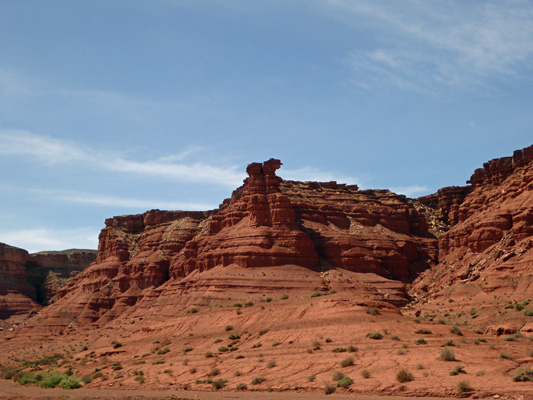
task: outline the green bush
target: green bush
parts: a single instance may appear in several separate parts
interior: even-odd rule
[[[380,313],[378,308],[376,307],[366,307],[365,310],[366,313],[370,315],[379,315]]]
[[[357,353],[358,351],[358,347],[356,346],[350,345],[348,348],[348,352],[353,353]]]
[[[170,350],[168,347],[164,347],[159,349],[158,348],[157,353],[158,355],[162,355],[167,353],[171,351]],[[191,347],[191,350],[187,350],[190,351],[193,349]],[[186,351],[185,349],[184,351]]]
[[[228,347],[222,346],[218,348],[218,351],[221,352],[225,352],[229,351]]]
[[[14,378],[19,384],[24,385],[30,383],[36,383],[40,382],[43,378],[43,374],[39,373],[37,374],[30,372],[23,372],[23,373],[16,375]]]
[[[53,373],[46,374],[43,378],[40,383],[41,388],[55,388],[65,377],[65,376],[61,374],[56,372],[51,372]]]
[[[440,356],[441,359],[445,361],[454,361],[456,360],[454,351],[452,349],[445,347],[447,348],[442,349]]]
[[[63,378],[60,382],[59,386],[64,389],[76,389],[81,387],[81,384],[79,379],[75,377],[71,376]]]
[[[328,384],[326,384],[324,390],[326,395],[333,394],[335,392],[336,388],[335,386]]]
[[[460,329],[456,326],[454,326],[450,328],[450,332],[453,334],[460,336],[463,336],[463,334]]]
[[[350,386],[353,382],[353,380],[347,376],[344,376],[343,378],[338,381],[337,380],[336,386],[339,387],[346,387]]]
[[[208,374],[208,376],[216,376],[220,374],[220,370],[217,368],[213,368]]]
[[[318,292],[314,292],[311,294],[311,298],[313,298],[323,296],[326,294],[322,292],[320,292],[316,291]]]
[[[430,329],[424,328],[420,328],[422,329],[418,329],[413,333],[418,334],[432,334],[432,331]]]
[[[373,339],[378,340],[383,338],[383,335],[381,333],[377,332],[366,333],[366,337],[369,338]]]
[[[348,350],[347,348],[343,347],[337,347],[333,349],[332,352],[336,353],[347,352]]]
[[[225,331],[229,331],[233,330],[233,326],[231,325],[226,325],[225,327]]]
[[[244,383],[239,383],[236,387],[237,390],[247,390],[247,385]]]
[[[240,339],[240,335],[236,333],[231,333],[228,338],[231,340],[238,340]]]
[[[334,381],[338,381],[344,377],[345,376],[344,373],[340,372],[341,371],[337,371],[333,374],[332,379]]]
[[[464,371],[464,367],[460,365],[459,365],[454,368],[454,369],[449,372],[450,375],[454,376],[459,374],[460,373],[467,373]]]
[[[255,385],[259,384],[265,381],[267,379],[263,377],[254,377],[251,382],[254,386]]]
[[[213,353],[211,351],[207,351],[205,354],[205,358],[210,358],[214,357]]]
[[[414,380],[414,378],[413,374],[405,369],[403,369],[399,371],[396,376],[397,381],[401,383],[409,382]]]
[[[533,310],[525,310],[524,313],[524,315],[529,316],[533,316]]]
[[[371,372],[369,370],[365,369],[366,370],[361,371],[361,376],[366,379],[370,378],[371,376]]]
[[[462,395],[463,394],[469,392],[473,390],[468,381],[461,381],[457,384],[457,388],[458,394]]]
[[[276,361],[269,361],[267,364],[267,368],[272,368],[276,366],[277,365]]]
[[[516,382],[520,382],[533,381],[533,369],[529,368],[525,368],[527,369],[520,370],[517,374],[513,376],[513,381]]]
[[[196,307],[194,307],[186,311],[187,314],[192,314],[200,312],[198,311],[200,310]]]
[[[421,338],[420,338],[416,340],[415,343],[417,345],[427,344],[427,341],[425,339]]]
[[[348,357],[340,362],[341,367],[346,367],[355,365],[354,364],[354,358],[352,357]]]

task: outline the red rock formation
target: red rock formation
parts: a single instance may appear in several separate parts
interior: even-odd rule
[[[430,199],[440,199],[433,202],[441,216],[454,216],[448,219],[453,225],[449,231],[439,238],[439,264],[437,268],[427,272],[425,277],[415,284],[415,290],[418,294],[428,297],[457,296],[457,285],[469,286],[470,290],[462,291],[463,295],[487,294],[495,291],[505,293],[511,297],[533,295],[533,277],[531,267],[533,259],[533,153],[533,146],[516,152],[514,156],[493,160],[485,164],[484,168],[476,170],[470,180],[473,186],[466,189],[456,197],[453,213],[449,211],[448,202],[442,199],[442,192],[420,199],[427,204],[431,204]],[[465,192],[469,193],[460,201]]]
[[[40,307],[48,302],[65,283],[70,278],[88,266],[96,257],[95,251],[87,250],[70,250],[63,252],[44,252],[31,255],[25,250],[0,243],[0,320],[15,315],[25,314]]]
[[[101,232],[98,257],[92,266],[77,276],[59,292],[60,301],[49,312],[57,317],[62,309],[68,308],[71,315],[79,315],[78,322],[87,323],[100,319],[104,322],[124,313],[141,300],[143,309],[156,304],[179,304],[178,296],[189,288],[190,276],[216,268],[232,266],[243,268],[258,268],[293,265],[317,271],[339,268],[358,273],[370,273],[394,280],[410,281],[430,265],[437,256],[436,240],[428,233],[426,221],[404,198],[387,191],[359,191],[357,187],[328,182],[328,183],[284,181],[274,173],[282,165],[279,160],[272,159],[264,163],[252,163],[247,167],[248,179],[214,212],[172,212],[153,210],[141,215],[116,217],[106,220],[106,228]],[[197,291],[209,289],[195,286]]]

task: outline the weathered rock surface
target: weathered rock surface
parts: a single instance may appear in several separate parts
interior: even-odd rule
[[[440,299],[449,297],[453,299],[504,295],[513,298],[527,298],[533,295],[533,206],[533,146],[515,152],[513,156],[493,160],[485,164],[483,168],[476,170],[469,181],[473,185],[462,188],[448,188],[439,190],[436,194],[418,199],[422,203],[434,208],[439,216],[451,224],[450,230],[439,238],[439,264],[415,283],[413,292],[424,298]]]
[[[59,292],[60,302],[49,311],[57,317],[67,307],[71,315],[78,316],[79,323],[109,320],[133,305],[144,307],[158,303],[177,304],[177,294],[193,288],[198,299],[218,283],[188,285],[191,277],[213,269],[226,267],[257,268],[284,266],[299,266],[316,273],[338,268],[357,273],[366,273],[385,278],[377,281],[391,281],[410,282],[437,258],[437,240],[429,233],[425,218],[410,205],[405,197],[382,190],[359,191],[357,187],[329,182],[324,183],[284,181],[274,173],[281,165],[279,160],[272,159],[263,163],[252,163],[247,167],[248,179],[217,210],[204,212],[161,211],[153,210],[140,215],[116,217],[106,220],[106,228],[101,232],[97,262],[76,277]],[[399,304],[407,302],[406,293],[394,285],[390,285],[394,303]],[[265,280],[256,282],[256,290],[270,290],[272,283]]]
[[[87,267],[96,257],[96,251],[90,250],[69,250],[61,252],[43,252],[30,255],[26,250],[0,243],[0,320],[15,315],[25,314],[33,310],[39,309],[44,304],[48,304],[62,286],[73,276]]]

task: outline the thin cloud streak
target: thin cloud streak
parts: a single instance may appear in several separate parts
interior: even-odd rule
[[[180,181],[217,184],[235,187],[240,185],[245,177],[244,173],[239,172],[238,166],[223,167],[210,165],[202,163],[193,163],[189,164],[172,162],[172,159],[184,159],[187,155],[166,157],[162,159],[142,162],[126,159],[120,154],[114,154],[80,146],[76,144],[45,136],[23,131],[0,131],[0,140],[3,144],[0,148],[0,154],[16,156],[29,155],[46,164],[67,164],[71,163],[88,165],[112,172],[124,172],[141,175],[172,178]]]
[[[516,1],[472,3],[445,1],[426,3],[414,0],[403,2],[390,2],[330,0],[329,4],[335,8],[386,26],[389,34],[372,49],[358,49],[351,52],[348,59],[356,74],[353,81],[363,87],[390,86],[403,90],[428,93],[445,90],[488,86],[489,77],[511,78],[529,73],[521,71],[524,66],[529,71],[533,58],[533,9],[527,2]]]

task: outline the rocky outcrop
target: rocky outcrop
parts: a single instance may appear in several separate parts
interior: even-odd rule
[[[494,292],[506,293],[509,297],[533,295],[533,272],[530,267],[533,262],[533,152],[533,146],[516,152],[513,156],[493,160],[485,164],[483,168],[476,170],[469,181],[473,185],[467,188],[457,196],[451,213],[450,201],[434,201],[442,198],[442,192],[420,199],[427,204],[433,204],[440,215],[454,217],[449,219],[452,224],[451,229],[439,238],[439,266],[433,270],[426,272],[425,277],[415,284],[415,292],[422,296],[430,297],[457,296],[457,285],[466,285],[471,288],[463,293],[483,295]]]
[[[61,252],[45,252],[29,254],[26,250],[0,243],[0,319],[7,318],[13,315],[25,314],[33,310],[38,309],[43,305],[48,304],[58,291],[68,280],[88,266],[96,257],[96,250],[69,250]]]
[[[60,301],[49,312],[57,317],[59,310],[68,308],[71,315],[77,315],[79,323],[109,320],[136,305],[147,308],[155,304],[177,304],[179,294],[190,289],[191,276],[218,268],[236,268],[255,269],[293,265],[317,272],[338,268],[357,273],[369,273],[391,281],[410,282],[437,258],[437,240],[429,233],[425,218],[410,205],[405,197],[384,190],[360,191],[357,187],[329,182],[324,183],[284,181],[275,174],[282,164],[279,160],[272,159],[263,163],[252,163],[247,167],[248,179],[217,210],[204,212],[163,211],[152,210],[140,215],[114,217],[106,221],[106,227],[101,233],[97,262],[76,277],[59,292]],[[217,285],[210,281],[209,286],[194,284],[195,292],[214,290]],[[258,282],[266,288],[271,282]],[[394,284],[394,293],[400,292]]]

